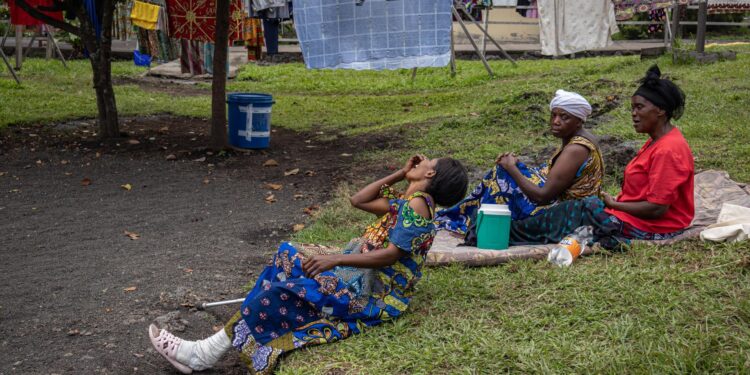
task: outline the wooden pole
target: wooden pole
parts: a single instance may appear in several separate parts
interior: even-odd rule
[[[20,70],[22,66],[23,56],[23,30],[24,26],[20,25],[16,25],[15,28],[16,34],[15,32],[16,47],[15,52],[16,62],[15,69]]]
[[[506,59],[510,60],[513,65],[516,66],[516,62],[495,40],[488,32],[487,29],[482,27],[479,23],[466,9],[462,4],[459,4],[459,9],[468,17],[470,21],[476,25],[483,34],[485,36],[496,46]],[[466,30],[467,37],[472,41],[472,44],[474,44],[473,40]],[[459,17],[459,22],[463,25],[462,21]],[[479,52],[478,47],[476,52]],[[456,8],[454,5],[454,12]]]
[[[489,18],[490,14],[490,7],[487,7],[486,9],[484,23],[484,27],[486,31],[488,27]],[[486,40],[487,35],[483,33],[482,36],[482,53],[486,55],[487,39]]]
[[[20,79],[19,79],[9,61],[2,48],[1,46],[0,49],[0,56],[2,59],[5,65],[17,83],[18,84],[20,85],[21,83]]]
[[[451,77],[455,77],[456,73],[456,66],[455,45],[455,41],[453,33],[453,26],[451,26],[451,50],[450,61]]]
[[[486,59],[484,54],[483,54],[474,40],[455,7],[453,7],[452,11],[462,29],[472,45],[475,51],[479,56],[482,62],[490,77],[494,76],[494,74]]]
[[[672,47],[675,48],[676,40],[681,37],[680,29],[680,25],[681,9],[679,4],[675,3],[672,8],[672,23],[671,27],[672,35]]]
[[[48,42],[48,47],[50,43],[51,44],[59,57],[64,67],[68,68],[67,67],[66,61],[55,39],[54,33],[51,29],[50,26],[44,26],[47,28]]]
[[[705,52],[705,36],[706,30],[707,8],[707,4],[705,0],[699,3],[698,23],[697,27],[696,46],[696,51],[701,54]]]

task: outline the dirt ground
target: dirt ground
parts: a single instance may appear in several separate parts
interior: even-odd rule
[[[175,373],[169,364],[151,349],[146,328],[154,319],[188,339],[201,338],[215,331],[233,312],[228,306],[203,312],[193,308],[200,302],[243,297],[243,286],[262,268],[279,242],[288,239],[294,225],[308,220],[304,208],[325,202],[334,186],[357,171],[356,153],[377,147],[395,147],[384,142],[351,138],[320,142],[316,138],[336,138],[314,132],[307,134],[278,129],[272,133],[272,147],[265,151],[218,153],[206,152],[208,121],[159,115],[124,119],[122,129],[129,137],[105,146],[96,141],[93,119],[52,125],[11,127],[0,135],[0,231],[4,235],[0,276],[0,374]],[[234,354],[226,357],[212,373],[245,373]],[[273,159],[278,166],[263,166]],[[281,185],[276,191],[269,184]]]

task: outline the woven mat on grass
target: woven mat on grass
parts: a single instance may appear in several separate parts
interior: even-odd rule
[[[733,181],[728,177],[728,172],[709,170],[696,174],[695,179],[695,208],[696,214],[692,225],[680,235],[669,240],[659,241],[647,241],[648,243],[664,245],[675,243],[690,238],[697,238],[702,230],[707,226],[715,223],[723,203],[730,203],[750,208],[750,187]],[[452,235],[446,231],[440,231],[436,237],[427,258],[427,265],[434,266],[439,266],[457,263],[472,266],[487,266],[505,263],[513,259],[543,259],[556,244],[518,246],[514,246],[502,251],[492,250],[484,250],[473,247],[457,246],[464,241]]]

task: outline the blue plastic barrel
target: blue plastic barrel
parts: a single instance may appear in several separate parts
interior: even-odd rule
[[[264,149],[269,147],[270,139],[271,109],[274,102],[272,96],[268,94],[254,93],[234,93],[228,95],[228,127],[229,143],[233,146],[241,148],[256,149]]]

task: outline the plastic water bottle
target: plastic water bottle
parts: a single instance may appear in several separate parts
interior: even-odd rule
[[[565,267],[570,266],[575,259],[585,250],[587,244],[593,240],[593,226],[581,226],[572,233],[563,238],[556,247],[551,250],[548,255],[548,261],[561,267]]]

